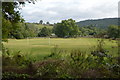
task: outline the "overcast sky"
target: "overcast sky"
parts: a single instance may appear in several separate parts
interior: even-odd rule
[[[118,3],[120,0],[40,0],[42,1],[38,0],[37,1],[35,4],[32,4],[26,3],[25,7],[22,8],[21,13],[23,17],[26,21],[27,22],[40,22],[38,21],[43,20],[45,22],[50,21],[48,22],[53,23],[60,22],[62,20],[68,19],[71,18],[77,21],[77,22],[82,20],[93,19],[109,18],[118,17]]]

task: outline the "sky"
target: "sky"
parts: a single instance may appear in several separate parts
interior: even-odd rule
[[[27,2],[23,8],[22,6],[21,14],[26,21],[27,22],[37,22],[37,23],[41,20],[43,20],[45,22],[56,23],[61,21],[62,20],[68,19],[71,18],[75,20],[76,20],[76,22],[84,20],[93,19],[111,18],[119,17],[118,16],[118,3],[120,0],[36,0],[38,1],[34,3],[36,4],[28,3]]]

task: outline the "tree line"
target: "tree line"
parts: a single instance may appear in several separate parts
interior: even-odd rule
[[[119,35],[120,30],[118,26],[114,25],[110,25],[110,26],[106,28],[108,29],[99,28],[93,25],[84,26],[82,27],[78,27],[78,26],[75,21],[76,20],[69,19],[67,20],[63,20],[59,23],[55,24],[53,28],[53,31],[55,34],[56,35],[59,37],[63,37],[61,38],[68,37],[75,37],[73,38],[78,37],[90,36],[100,38],[114,38],[112,39],[120,38],[120,33]]]
[[[46,27],[45,24],[43,28],[40,28],[35,25],[37,24],[29,23],[22,23],[20,22],[13,25],[10,22],[10,21],[3,18],[3,24],[1,25],[5,26],[3,28],[3,34],[4,34],[3,38],[7,37],[8,38],[23,39],[29,37],[49,37],[53,35],[51,34],[55,34],[57,37],[64,38],[72,38],[89,36],[101,38],[101,37],[110,38],[118,38],[120,37],[119,33],[120,29],[119,30],[118,26],[112,25],[107,28],[108,29],[103,29],[95,27],[96,26],[91,25],[80,27],[78,27],[78,24],[77,26],[75,20],[71,19],[66,20],[62,20],[61,22],[54,24],[52,29],[48,28],[50,26]],[[12,25],[13,27],[14,25],[14,29],[11,30]],[[9,34],[5,36],[5,33],[9,33]],[[9,32],[10,29],[11,31]]]

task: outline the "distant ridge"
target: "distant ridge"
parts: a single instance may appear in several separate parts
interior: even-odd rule
[[[87,20],[82,21],[75,23],[80,27],[91,25],[95,26],[99,28],[106,28],[111,25],[118,25],[118,19],[120,19],[120,18],[103,18],[105,19],[101,19]]]

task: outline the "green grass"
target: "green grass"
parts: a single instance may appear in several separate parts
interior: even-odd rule
[[[4,43],[5,47],[9,48],[10,51],[14,53],[14,52],[18,51],[22,51],[21,52],[26,54],[27,53],[30,55],[28,56],[33,56],[37,58],[37,59],[41,59],[45,56],[51,53],[51,51],[55,45],[59,45],[57,46],[61,49],[68,50],[68,52],[74,49],[80,49],[85,52],[89,53],[91,51],[95,49],[95,47],[93,47],[97,45],[97,40],[99,39],[95,38],[74,38],[76,39],[72,38],[65,39],[61,38],[50,38],[52,39],[46,38],[36,38],[38,39],[34,38],[36,39],[22,39],[18,40],[14,39],[10,39],[9,38],[8,43]],[[105,49],[109,50],[109,54],[114,55],[112,56],[117,56],[118,50],[116,41],[113,41],[115,40],[110,41],[107,39],[105,39]]]
[[[44,27],[51,29],[54,27],[52,26],[39,24],[38,25],[34,25],[41,29]]]

